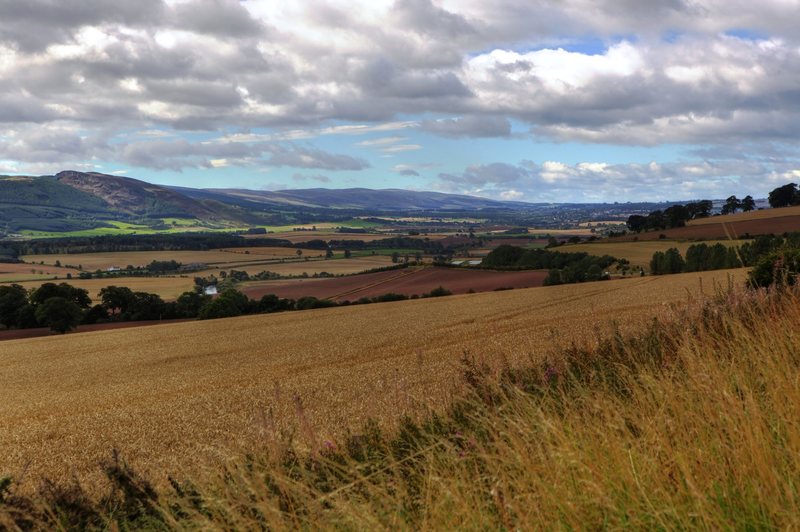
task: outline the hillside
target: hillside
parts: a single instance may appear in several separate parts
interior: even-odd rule
[[[729,275],[740,282],[746,272],[738,270],[559,286],[421,300],[177,324],[4,342],[0,359],[5,378],[0,393],[0,419],[6,428],[0,435],[0,446],[7,451],[0,458],[0,475],[26,469],[29,479],[49,475],[63,480],[75,472],[83,478],[96,478],[97,464],[115,447],[136,467],[162,484],[167,473],[220,459],[219,451],[230,446],[249,450],[264,442],[267,411],[277,432],[298,424],[298,403],[302,403],[303,429],[321,439],[360,426],[372,417],[391,427],[397,415],[445,405],[460,374],[459,361],[466,351],[486,361],[547,356],[558,345],[591,340],[613,320],[632,329],[665,310],[665,303],[682,302],[702,289],[712,293],[715,283],[726,284]]]
[[[32,228],[41,228],[45,230],[60,231],[77,230],[103,225],[97,220],[111,218],[114,214],[110,205],[102,199],[88,192],[74,188],[51,177],[11,176],[0,176],[0,230],[15,231]]]
[[[528,207],[533,205],[517,202],[502,202],[478,197],[450,194],[392,189],[376,190],[361,188],[337,189],[326,189],[322,188],[274,191],[259,191],[236,189],[213,189],[201,190],[181,188],[175,188],[188,196],[196,198],[212,198],[221,201],[229,201],[241,204],[306,207],[332,209],[376,210],[393,212],[398,211],[472,210],[501,209]]]
[[[127,177],[90,172],[63,171],[55,175],[56,181],[99,199],[118,213],[155,218],[165,217],[192,218],[211,220],[219,218],[218,212],[203,203],[176,192],[168,188]]]

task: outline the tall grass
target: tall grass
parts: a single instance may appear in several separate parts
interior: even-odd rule
[[[90,500],[77,488],[46,488],[34,499],[13,497],[13,485],[1,489],[3,524],[27,527],[136,527],[255,529],[311,528],[378,529],[537,529],[541,528],[750,529],[796,528],[800,526],[800,301],[797,292],[729,290],[708,301],[692,303],[634,335],[617,334],[554,353],[545,361],[493,369],[465,354],[463,364],[468,393],[446,412],[432,413],[422,421],[403,420],[398,431],[386,434],[373,424],[339,442],[307,442],[300,447],[284,436],[266,440],[263,452],[243,457],[222,470],[193,482],[175,481],[171,492],[157,493],[118,460],[105,464],[113,490],[102,500]]]

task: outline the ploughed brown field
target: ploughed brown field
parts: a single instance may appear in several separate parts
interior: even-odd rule
[[[465,351],[491,364],[505,358],[547,357],[551,350],[574,340],[590,342],[614,321],[626,330],[649,322],[655,316],[668,311],[668,304],[713,291],[714,283],[744,282],[745,269],[631,279],[265,315],[10,341],[0,344],[0,427],[0,475],[24,476],[31,487],[43,476],[68,481],[74,474],[86,480],[101,479],[98,464],[115,449],[133,466],[161,485],[169,474],[183,475],[194,468],[265,446],[275,432],[294,426],[312,442],[362,425],[368,418],[391,424],[399,415],[445,405],[460,380],[460,360]]]
[[[541,286],[547,275],[547,271],[524,271],[502,272],[497,271],[431,267],[421,268],[410,267],[406,269],[366,274],[333,279],[306,279],[267,281],[244,284],[239,288],[252,299],[257,299],[267,294],[274,294],[280,297],[296,299],[306,296],[342,301],[346,300],[353,301],[363,297],[374,297],[389,293],[403,294],[408,296],[425,294],[441,286],[455,294],[463,294],[470,291],[483,292],[506,288],[525,288]]]

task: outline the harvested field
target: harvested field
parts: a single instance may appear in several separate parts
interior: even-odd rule
[[[687,226],[693,226],[716,224],[720,223],[723,218],[726,223],[731,223],[743,221],[762,220],[778,218],[789,216],[800,216],[800,206],[792,206],[783,208],[756,210],[732,214],[723,216],[716,216],[688,221]]]
[[[265,235],[243,235],[249,239],[268,238],[285,239],[295,244],[308,242],[312,240],[356,240],[366,242],[371,242],[396,237],[405,237],[438,240],[452,235],[445,233],[434,233],[410,236],[405,233],[341,233],[333,231],[317,231],[313,232],[297,231],[290,231],[286,232],[272,233]]]
[[[391,257],[387,255],[375,255],[377,256],[357,257],[346,259],[320,260],[275,262],[241,265],[234,264],[226,265],[220,265],[215,269],[211,269],[200,272],[195,275],[208,275],[218,273],[218,269],[234,269],[247,272],[252,275],[257,274],[265,270],[287,276],[307,274],[312,275],[316,273],[325,272],[336,275],[346,275],[358,273],[373,269],[392,265]]]
[[[761,213],[775,211],[772,217],[758,217],[739,219],[739,215],[733,215],[714,217],[706,219],[701,223],[694,222],[684,227],[658,231],[653,231],[613,238],[611,241],[630,241],[638,237],[638,241],[649,240],[657,240],[662,233],[670,240],[731,239],[741,238],[745,235],[779,234],[800,231],[800,215],[794,214],[783,216],[774,216],[786,212],[793,212],[794,208],[785,208],[754,212]]]
[[[282,297],[295,299],[305,296],[314,296],[322,299],[345,300],[354,301],[362,297],[373,297],[388,293],[395,293],[407,295],[421,295],[441,286],[457,294],[466,293],[470,290],[482,292],[503,288],[523,288],[541,286],[548,272],[536,271],[504,272],[437,267],[421,268],[410,267],[405,269],[359,275],[334,279],[307,279],[270,281],[244,284],[242,290],[252,298],[259,298],[266,294],[274,294]]]
[[[654,253],[660,251],[665,251],[670,248],[677,248],[685,256],[687,248],[697,242],[678,242],[667,240],[618,242],[616,239],[610,242],[599,242],[560,246],[556,251],[571,252],[584,252],[598,256],[608,255],[629,260],[633,266],[641,266],[647,269]],[[709,245],[720,243],[730,247],[742,245],[749,240],[712,240],[703,242]]]
[[[742,283],[745,270],[654,277],[432,299],[126,329],[3,342],[0,357],[4,383],[0,390],[0,473],[18,477],[24,472],[30,486],[42,475],[68,481],[75,474],[90,481],[100,479],[97,464],[116,448],[132,466],[162,485],[170,473],[186,473],[207,462],[215,463],[241,450],[263,447],[275,431],[298,424],[316,440],[358,426],[371,417],[388,424],[401,414],[444,405],[460,378],[459,360],[466,351],[490,363],[506,358],[547,356],[550,349],[573,340],[590,342],[611,319],[627,328],[638,327],[666,309],[666,303],[683,301],[731,278]]]
[[[47,265],[16,263],[0,263],[0,284],[5,283],[17,282],[30,279],[40,279],[51,278],[55,276],[61,277],[65,277],[67,273],[75,273],[74,270]]]
[[[63,265],[82,266],[85,271],[105,270],[112,267],[145,266],[154,260],[159,261],[173,260],[185,264],[196,263],[215,264],[220,263],[253,262],[260,260],[287,258],[296,258],[296,248],[235,248],[231,250],[187,251],[145,251],[39,255],[28,255],[20,258],[26,262],[52,264],[57,260]],[[303,249],[303,256],[316,257],[324,255],[322,251]],[[259,250],[257,256],[253,250]],[[252,253],[246,254],[246,249]]]
[[[176,323],[180,323],[194,320],[180,319],[173,320],[122,322],[85,325],[80,325],[74,330],[66,334],[70,335],[91,332],[133,328]],[[11,340],[15,340],[51,336],[58,336],[58,333],[53,332],[48,328],[32,328],[30,329],[20,329],[0,331],[0,342]]]
[[[99,302],[98,294],[101,289],[110,286],[125,286],[134,291],[139,291],[157,294],[163,299],[167,301],[175,299],[184,292],[193,290],[194,286],[193,276],[176,277],[129,277],[86,279],[75,279],[67,280],[62,278],[56,281],[49,279],[37,281],[28,281],[17,283],[29,289],[37,288],[46,282],[66,282],[75,287],[87,289],[94,303]]]

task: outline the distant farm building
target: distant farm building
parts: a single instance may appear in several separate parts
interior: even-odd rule
[[[217,295],[218,293],[217,286],[215,285],[209,285],[204,288],[204,294],[210,296]]]
[[[121,271],[121,268],[117,266],[110,266],[112,267],[108,267],[106,271],[109,272],[117,272]]]

